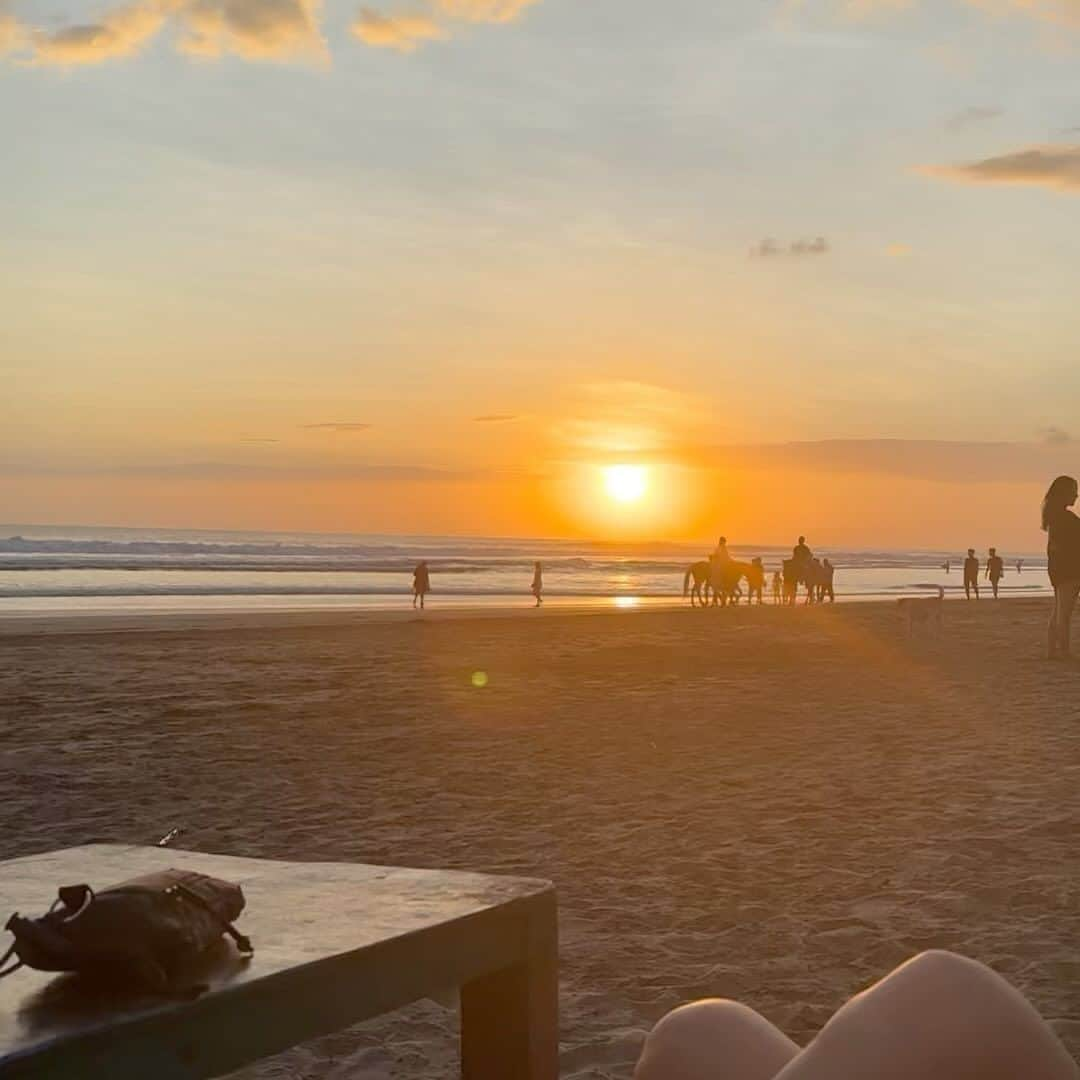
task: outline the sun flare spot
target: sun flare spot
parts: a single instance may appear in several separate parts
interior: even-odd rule
[[[622,503],[631,503],[639,501],[646,493],[648,486],[648,477],[646,468],[642,466],[626,465],[615,465],[604,468],[604,483],[607,494],[613,499]]]

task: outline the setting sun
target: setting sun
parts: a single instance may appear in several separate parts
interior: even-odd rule
[[[610,497],[620,502],[629,503],[639,501],[646,492],[648,484],[647,471],[643,466],[618,465],[607,467],[604,471],[605,489]]]

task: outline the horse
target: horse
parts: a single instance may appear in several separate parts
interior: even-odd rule
[[[835,601],[833,586],[835,568],[831,563],[827,568],[817,558],[800,564],[793,559],[783,561],[784,595],[785,603],[792,604],[797,603],[798,585],[804,585],[806,589],[805,604],[822,603],[826,596]]]
[[[684,574],[683,596],[689,596],[692,607],[699,601],[702,607],[715,606],[727,606],[729,601],[733,603],[737,601],[740,579],[754,574],[754,567],[750,564],[729,560],[709,558],[692,564]]]
[[[712,605],[726,606],[730,603],[737,604],[741,591],[738,583],[745,577],[750,584],[755,574],[755,567],[751,564],[730,559],[724,560],[713,560],[709,561],[711,566],[710,583],[713,595]]]
[[[687,570],[684,576],[683,596],[690,596],[691,606],[695,607],[695,599],[700,602],[702,607],[708,607],[708,592],[711,586],[711,563],[708,559],[692,564]],[[691,578],[693,582],[693,589],[690,588]]]

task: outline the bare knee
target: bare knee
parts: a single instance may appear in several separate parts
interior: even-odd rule
[[[896,1044],[896,1065],[908,1058],[952,1063],[952,1077],[1023,1075],[1051,1080],[1076,1076],[1059,1041],[1025,997],[1003,978],[979,962],[946,951],[934,950],[920,954],[845,1005],[824,1028],[818,1040],[823,1047],[860,1039],[872,1031]]]
[[[649,1034],[634,1074],[635,1080],[770,1080],[798,1052],[798,1047],[752,1009],[730,1000],[708,999],[677,1008],[661,1019]]]

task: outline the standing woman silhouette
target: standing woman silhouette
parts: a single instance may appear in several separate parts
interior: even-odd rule
[[[541,562],[537,561],[534,564],[534,574],[531,588],[531,592],[536,601],[535,607],[540,607],[542,603],[543,579]]]
[[[1051,485],[1044,498],[1042,506],[1042,529],[1048,533],[1047,553],[1049,578],[1054,588],[1054,606],[1048,628],[1048,658],[1070,658],[1070,626],[1072,614],[1080,591],[1080,519],[1070,509],[1077,501],[1079,490],[1076,478],[1060,475]]]

